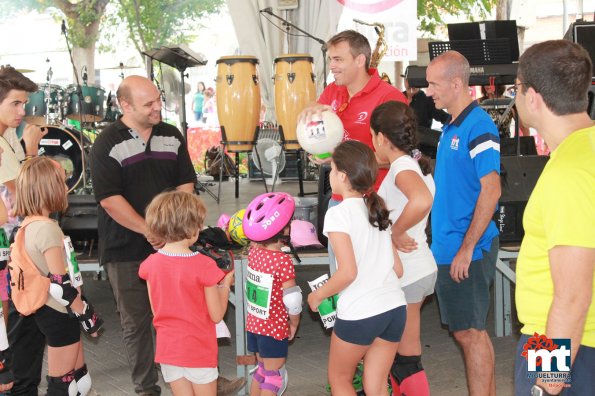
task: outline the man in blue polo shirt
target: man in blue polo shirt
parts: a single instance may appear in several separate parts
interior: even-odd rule
[[[468,61],[457,51],[448,51],[433,60],[427,68],[428,93],[438,109],[446,109],[451,116],[450,122],[444,125],[438,148],[435,172],[436,193],[432,211],[432,250],[439,268],[436,288],[442,321],[446,324],[463,351],[466,369],[468,390],[470,395],[495,395],[494,360],[493,347],[485,326],[490,300],[489,289],[494,277],[498,248],[498,229],[492,220],[500,194],[500,152],[498,130],[490,118],[470,96],[468,83],[470,70]]]

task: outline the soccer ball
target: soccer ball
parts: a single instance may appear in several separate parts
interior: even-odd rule
[[[344,128],[342,123],[338,116],[333,111],[323,111],[320,116],[315,114],[307,124],[304,119],[299,122],[296,129],[297,138],[299,143],[305,151],[319,158],[325,158],[330,157],[336,146],[342,142],[344,135]]]

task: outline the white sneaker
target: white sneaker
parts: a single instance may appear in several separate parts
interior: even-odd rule
[[[280,369],[279,371],[282,378],[282,384],[277,396],[281,396],[286,390],[288,386],[288,373],[284,364]]]

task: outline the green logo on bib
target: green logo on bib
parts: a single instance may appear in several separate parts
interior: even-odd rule
[[[256,305],[264,308],[268,308],[269,295],[270,289],[256,285],[248,280],[246,282],[246,296],[247,300]]]

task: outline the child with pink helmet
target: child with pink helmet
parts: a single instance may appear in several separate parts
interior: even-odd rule
[[[281,250],[282,246],[289,244],[289,225],[295,209],[295,203],[292,197],[285,193],[276,192],[259,195],[248,205],[243,220],[244,233],[253,243],[248,256],[248,265],[246,283],[247,309],[248,313],[246,324],[248,351],[256,353],[258,366],[254,372],[250,395],[278,395],[282,389],[283,381],[280,370],[285,363],[288,352],[288,342],[294,338],[298,327],[302,305],[301,289],[296,284],[293,262],[290,256]]]

